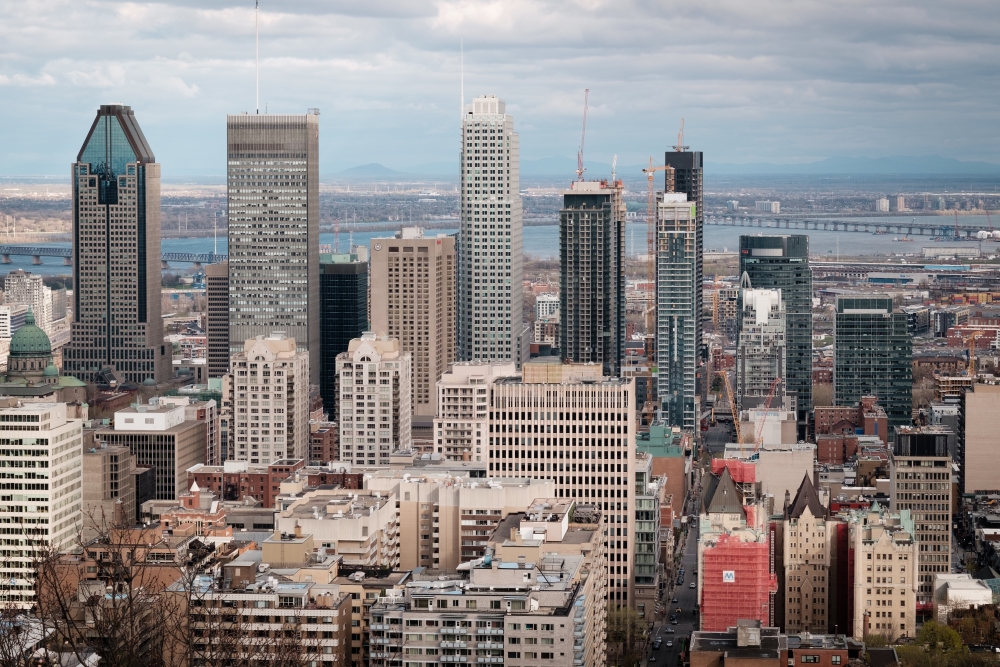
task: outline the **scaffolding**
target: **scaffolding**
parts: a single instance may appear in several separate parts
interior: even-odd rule
[[[716,475],[720,475],[724,468],[728,468],[734,482],[739,485],[744,484],[752,484],[756,482],[755,475],[756,464],[735,459],[712,459],[712,473]]]
[[[770,548],[766,533],[754,534],[754,541],[743,541],[739,535],[726,534],[718,536],[714,545],[706,546],[703,556],[703,564],[699,575],[702,580],[701,593],[701,631],[723,631],[737,624],[737,619],[748,619],[759,620],[765,626],[770,624],[770,594],[777,592],[777,580],[770,567]]]

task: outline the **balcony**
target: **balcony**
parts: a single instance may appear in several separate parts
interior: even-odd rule
[[[440,662],[465,663],[469,661],[469,656],[463,655],[444,655],[440,657]]]
[[[476,628],[476,634],[485,635],[503,635],[503,628]]]
[[[486,641],[481,641],[477,644],[477,648],[482,649],[504,649],[504,643],[496,643],[488,640]]]
[[[439,631],[443,634],[465,634],[469,631],[467,628],[455,627],[441,627]]]
[[[467,642],[463,641],[443,641],[439,644],[441,648],[467,648]]]
[[[500,656],[487,656],[485,657],[478,657],[477,660],[478,663],[503,663],[504,658]]]

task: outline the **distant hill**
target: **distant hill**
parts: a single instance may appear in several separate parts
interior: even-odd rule
[[[825,174],[1000,174],[1000,164],[984,162],[964,161],[936,156],[897,156],[877,158],[861,157],[834,157],[809,163],[793,164],[758,163],[719,163],[707,162],[705,168],[707,172],[721,174],[800,174],[804,175]]]
[[[402,172],[398,171],[389,168],[379,163],[371,163],[342,170],[337,173],[338,176],[352,178],[374,178],[387,179],[396,178],[406,175]]]

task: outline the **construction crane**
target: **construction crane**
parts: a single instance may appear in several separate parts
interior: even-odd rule
[[[654,166],[650,156],[648,167],[642,170],[647,176],[647,193],[648,197],[647,204],[647,276],[651,286],[647,303],[649,308],[653,307],[654,300],[653,295],[656,280],[655,271],[656,234],[655,195],[655,186],[654,181],[655,173],[662,171],[666,172],[665,192],[674,192],[674,168],[668,165],[662,166]]]
[[[776,392],[777,388],[781,382],[781,378],[776,378],[772,381],[769,392],[763,405],[764,413],[760,421],[757,425],[755,430],[754,441],[755,445],[754,450],[754,454],[758,451],[762,445],[763,435],[763,431],[765,423],[769,414],[770,407]]]
[[[968,353],[969,357],[966,372],[969,377],[975,377],[976,369],[975,342],[977,339],[986,335],[983,331],[978,331],[969,336],[965,337],[965,340],[968,344]]]
[[[677,143],[673,148],[678,152],[682,152],[688,150],[690,147],[683,144],[684,126],[684,118],[682,118],[678,134]]]
[[[580,147],[578,152],[577,161],[578,163],[576,172],[578,181],[584,181],[583,175],[585,171],[583,164],[585,137],[588,108],[589,89],[585,89],[585,94],[583,120]]]
[[[743,441],[739,418],[739,415],[728,374],[724,369],[716,372],[722,376],[727,397],[733,417],[733,421],[737,442],[740,448],[740,456],[743,457]]]

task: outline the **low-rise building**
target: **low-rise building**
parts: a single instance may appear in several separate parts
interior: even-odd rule
[[[934,617],[939,623],[947,624],[950,614],[955,610],[975,608],[993,604],[993,592],[990,586],[982,579],[973,579],[970,574],[939,573],[934,575],[933,583],[934,591],[933,603],[934,607]]]

